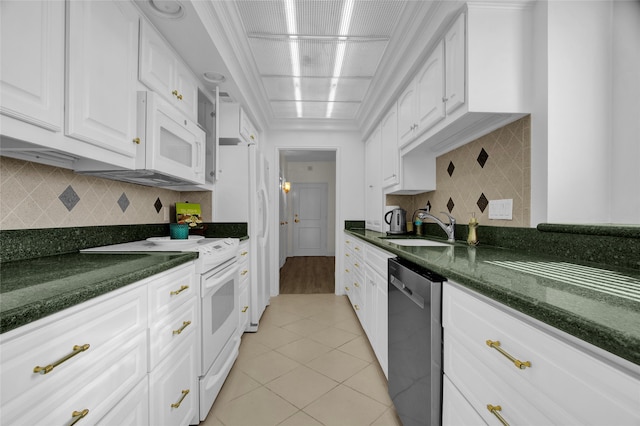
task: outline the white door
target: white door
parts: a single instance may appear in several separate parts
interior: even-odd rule
[[[328,204],[328,187],[327,183],[292,183],[293,205],[293,256],[327,256],[327,226]]]

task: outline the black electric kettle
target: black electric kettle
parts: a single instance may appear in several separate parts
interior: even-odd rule
[[[389,234],[404,234],[407,232],[406,227],[406,211],[401,208],[396,208],[386,213],[384,218],[386,223],[390,226]]]

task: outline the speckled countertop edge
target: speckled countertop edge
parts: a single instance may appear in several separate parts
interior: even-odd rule
[[[472,257],[469,252],[482,253],[481,258],[519,256],[514,251],[488,246],[473,248],[458,242],[451,249],[457,262],[456,267],[449,266],[440,259],[430,259],[429,254],[441,253],[442,249],[423,247],[403,247],[387,242],[383,239],[386,235],[377,232],[360,229],[344,230],[350,234],[405,259],[427,268],[447,278],[509,307],[603,349],[640,366],[640,326],[630,333],[611,328],[570,312],[565,311],[535,298],[529,298],[517,292],[508,290],[492,283],[493,276],[487,272],[488,268],[484,267],[482,273],[474,273],[471,267],[460,267],[460,263],[475,263],[475,253]],[[511,274],[515,278],[524,274],[499,270],[501,274]],[[623,271],[637,277],[640,276],[637,271],[627,269]],[[532,254],[522,254],[521,257],[530,259]],[[551,259],[539,257],[545,260]]]
[[[83,285],[74,289],[43,300],[28,302],[16,308],[0,312],[0,333],[4,333],[50,315],[112,291],[188,262],[197,258],[199,254],[190,252],[173,253],[168,259],[164,259],[150,266],[145,266],[128,273],[115,274],[107,279],[96,282],[88,281]],[[21,262],[25,271],[25,279],[28,280],[29,260]],[[78,256],[77,254],[60,255],[61,261],[66,257]]]

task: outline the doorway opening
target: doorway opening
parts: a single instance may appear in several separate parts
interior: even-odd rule
[[[279,201],[279,263],[280,269],[279,294],[288,294],[335,293],[335,245],[336,223],[336,150],[298,149],[284,149],[279,151],[279,170],[281,186]]]

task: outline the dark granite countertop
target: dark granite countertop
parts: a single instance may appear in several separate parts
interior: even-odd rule
[[[69,253],[1,263],[0,310],[0,332],[5,332],[106,293],[123,287],[197,258],[197,253],[162,252],[162,253],[116,254],[101,254]]]
[[[386,235],[378,232],[361,229],[345,230],[352,235],[433,271],[451,280],[540,321],[592,344],[640,366],[640,271],[631,269],[529,253],[524,251],[487,246],[471,247],[462,242],[445,247],[415,247],[401,246],[385,241]]]

